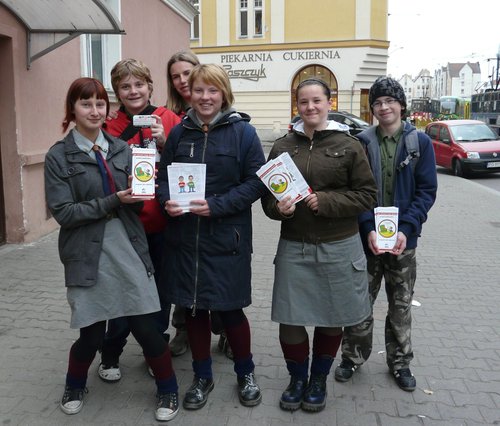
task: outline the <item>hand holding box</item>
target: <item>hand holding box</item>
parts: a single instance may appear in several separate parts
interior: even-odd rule
[[[376,233],[377,235],[377,245],[380,251],[389,251],[393,249],[397,241],[398,225],[398,207],[378,207],[374,209]]]
[[[156,151],[155,149],[141,148],[132,148],[132,194],[134,198],[147,199],[151,199],[155,197],[155,161]]]

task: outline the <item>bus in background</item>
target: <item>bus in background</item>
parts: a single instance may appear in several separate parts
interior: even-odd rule
[[[440,111],[440,101],[437,99],[432,99],[428,97],[422,98],[412,98],[409,110],[410,111],[409,118],[411,123],[419,128],[424,127],[438,116]]]
[[[440,111],[439,120],[466,119],[470,119],[470,100],[465,98],[454,96],[442,96],[440,99]]]
[[[471,98],[471,118],[477,120],[483,121],[484,122],[500,135],[500,90],[495,90],[489,89],[482,93],[473,94]]]

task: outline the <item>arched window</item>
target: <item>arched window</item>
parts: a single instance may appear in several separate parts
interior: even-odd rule
[[[309,78],[317,78],[322,80],[329,84],[332,101],[331,110],[338,110],[338,88],[337,81],[333,73],[331,73],[329,69],[320,65],[310,65],[298,71],[293,80],[291,90],[291,115],[292,119],[297,113],[296,96],[296,88],[301,82]]]

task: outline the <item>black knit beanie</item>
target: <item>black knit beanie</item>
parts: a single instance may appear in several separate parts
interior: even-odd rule
[[[371,87],[369,93],[369,103],[371,107],[377,98],[384,96],[391,97],[395,99],[400,103],[403,108],[403,112],[406,111],[406,98],[403,87],[395,80],[390,77],[383,76],[378,78]]]

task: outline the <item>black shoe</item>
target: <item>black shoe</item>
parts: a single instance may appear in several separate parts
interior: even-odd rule
[[[84,393],[88,393],[88,390],[86,388],[82,389],[72,388],[66,386],[60,405],[61,410],[66,414],[71,415],[76,414],[82,410],[83,404]]]
[[[416,387],[416,380],[409,368],[402,368],[404,369],[394,370],[392,373],[399,387],[403,390],[410,392],[414,391]]]
[[[346,382],[351,379],[355,371],[357,370],[358,366],[351,361],[346,359],[343,359],[340,364],[336,367],[334,376],[336,381],[342,382]]]
[[[326,404],[327,391],[326,386],[327,375],[323,374],[315,374],[310,377],[309,383],[304,393],[303,400],[301,405],[303,410],[307,411],[316,412],[323,410]]]
[[[212,378],[207,379],[205,378],[199,378],[195,376],[193,380],[192,384],[186,393],[183,402],[183,408],[188,409],[194,410],[202,408],[206,403],[208,398],[208,394],[212,391],[214,387],[214,383]]]
[[[174,418],[177,414],[179,410],[178,395],[175,391],[170,393],[162,394],[157,394],[157,407],[155,412],[155,416],[156,420],[161,421],[168,421]]]
[[[304,378],[295,376],[291,376],[290,382],[288,386],[281,396],[280,401],[280,408],[287,411],[294,411],[300,408],[305,390],[307,386],[307,378]]]
[[[172,356],[175,357],[183,355],[188,349],[189,345],[187,333],[187,329],[177,329],[175,337],[169,343],[169,348]]]
[[[218,342],[218,347],[220,351],[224,353],[226,357],[232,360],[233,360],[234,356],[231,348],[227,339],[227,337],[224,331],[222,331]]]
[[[255,406],[260,404],[262,397],[260,389],[255,380],[254,372],[247,374],[243,376],[238,377],[237,381],[238,383],[238,394],[240,402],[243,406]]]

